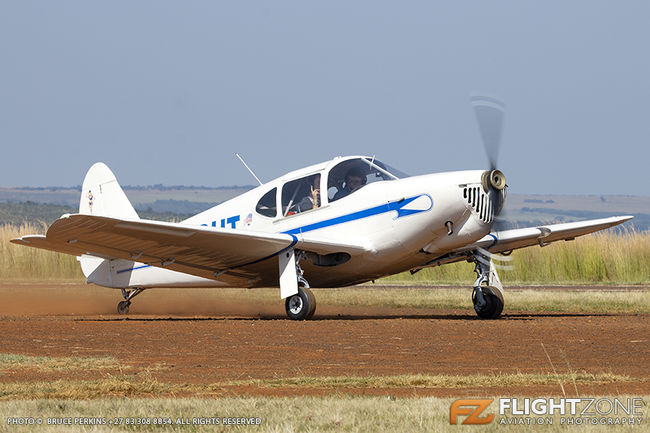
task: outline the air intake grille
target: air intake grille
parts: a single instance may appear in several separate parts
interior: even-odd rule
[[[469,205],[484,223],[492,223],[494,216],[494,212],[492,202],[481,186],[465,186],[463,189],[463,196]]]

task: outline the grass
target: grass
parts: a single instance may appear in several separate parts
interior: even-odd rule
[[[333,377],[298,377],[267,379],[254,379],[237,381],[219,384],[223,386],[253,386],[269,388],[280,387],[299,388],[312,387],[333,389],[344,388],[382,389],[389,388],[449,388],[482,387],[528,386],[537,385],[555,385],[558,381],[581,384],[599,384],[638,381],[646,381],[646,379],[633,379],[628,376],[607,373],[595,374],[582,373],[560,374],[519,374],[475,375],[460,376],[444,375],[408,375],[357,377],[353,376]]]
[[[0,225],[0,280],[34,279],[43,280],[72,281],[85,281],[79,264],[74,256],[33,248],[29,248],[12,244],[8,241],[14,238],[29,234],[45,234],[48,226],[44,223],[39,225],[33,224],[24,224],[19,226],[9,225]]]
[[[357,376],[323,377],[302,376],[282,378],[237,380],[216,382],[208,384],[173,383],[161,382],[154,378],[148,369],[135,374],[106,374],[103,378],[86,380],[56,380],[45,382],[18,382],[0,383],[0,400],[28,399],[59,399],[70,400],[99,399],[109,397],[122,397],[135,398],[165,396],[217,397],[231,394],[234,389],[242,389],[279,388],[283,390],[292,389],[296,391],[319,389],[344,392],[353,389],[371,389],[380,390],[425,388],[436,389],[445,389],[553,385],[559,383],[589,385],[631,382],[647,382],[645,378],[636,378],[608,373],[591,374],[587,373],[553,374],[506,374],[455,376],[449,375],[406,375],[361,377]]]
[[[505,291],[506,311],[522,311],[531,312],[550,311],[554,312],[567,311],[578,313],[650,313],[650,290],[628,291],[601,291],[596,289],[589,291],[580,291],[541,289],[509,290],[506,286]],[[370,288],[365,289],[357,288],[314,290],[319,302],[330,305],[351,306],[349,305],[407,308],[461,309],[471,308],[468,288],[424,288],[420,289],[406,288]]]
[[[501,280],[508,284],[648,284],[650,280],[650,232],[638,232],[632,230],[619,234],[612,231],[601,232],[576,239],[571,242],[558,242],[543,248],[535,247],[518,250],[513,253],[513,270],[500,272]],[[45,234],[47,225],[24,224],[20,226],[10,225],[0,226],[0,280],[51,280],[84,281],[76,257],[10,244],[8,240],[27,234]],[[421,271],[412,276],[408,272],[381,279],[381,283],[459,284],[468,285],[474,281],[473,264],[461,262]]]
[[[513,251],[512,270],[499,272],[502,281],[511,284],[538,284],[542,283],[565,284],[648,284],[650,280],[650,232],[639,232],[631,230],[617,234],[613,231],[604,231],[577,238],[573,241],[556,242],[542,248],[536,246]],[[425,283],[470,284],[474,281],[473,264],[465,262],[460,262],[440,267],[424,269],[412,276],[408,273],[399,274],[382,279],[381,282],[420,282]]]
[[[520,432],[527,428],[520,425],[499,425],[498,401],[492,402],[484,414],[496,414],[495,421],[485,426],[449,425],[450,404],[456,399],[444,398],[404,398],[355,396],[343,395],[331,397],[235,397],[211,399],[107,399],[88,401],[37,400],[0,402],[0,432],[21,433],[35,431],[46,433],[64,431],[120,432],[125,431],[164,432],[215,432],[252,431],[261,433],[288,432],[388,432],[402,431],[423,432],[445,431],[464,432]],[[572,431],[591,433],[629,431],[643,431],[641,426],[584,425],[572,428],[560,424],[560,417],[556,414],[553,425],[535,426],[534,430],[550,433]],[[104,418],[106,422],[116,419],[123,423],[119,426],[105,425],[91,426],[75,425],[62,427],[47,424],[47,418],[66,418]],[[261,425],[221,425],[223,417],[244,417],[261,418]],[[38,417],[45,425],[7,425],[6,417]],[[220,425],[202,425],[192,424],[194,418],[219,419]],[[172,425],[155,425],[153,419],[170,418]],[[648,421],[648,403],[641,409],[644,425]],[[186,419],[189,425],[177,423]],[[126,425],[127,419],[137,424]]]
[[[109,357],[52,357],[30,356],[15,354],[0,354],[0,372],[8,370],[25,369],[34,369],[43,372],[100,369],[114,369],[125,368],[115,358]]]
[[[505,287],[505,313],[511,311],[534,312],[563,312],[600,314],[611,313],[619,313],[646,314],[650,313],[650,289],[611,291],[595,287],[591,290],[573,290],[546,288],[530,288],[511,290]],[[319,306],[411,308],[421,308],[445,310],[465,310],[473,312],[470,298],[471,288],[469,283],[467,287],[431,287],[413,288],[406,286],[387,287],[367,285],[336,289],[313,289]],[[185,289],[181,291],[173,289],[159,289],[142,295],[137,302],[144,302],[155,295],[156,300],[167,299],[175,302],[176,307],[183,311],[209,314],[210,306],[226,301],[233,305],[276,305],[280,303],[278,289]],[[59,290],[62,296],[66,293],[75,291],[75,287],[66,289],[62,287]],[[201,300],[202,305],[196,307],[196,300]],[[189,302],[188,307],[184,306],[183,302]],[[346,311],[341,309],[342,315]]]

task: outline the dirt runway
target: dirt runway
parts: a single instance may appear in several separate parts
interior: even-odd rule
[[[236,379],[308,376],[381,376],[411,374],[448,375],[539,373],[610,373],[630,376],[633,380],[619,383],[578,385],[579,394],[649,394],[650,322],[648,315],[616,314],[528,313],[508,311],[500,321],[479,321],[470,309],[461,311],[393,308],[347,308],[319,305],[314,320],[306,322],[286,321],[281,303],[244,305],[213,299],[195,299],[182,295],[165,300],[153,297],[127,317],[111,314],[119,297],[118,292],[78,285],[1,285],[0,289],[0,352],[37,356],[62,357],[112,356],[125,365],[141,369],[156,365],[165,367],[151,370],[151,374],[161,382],[206,384]],[[346,390],[354,393],[455,396],[509,394],[541,395],[562,393],[558,384],[496,388],[443,388]],[[331,392],[323,389],[242,388],[232,392],[243,394],[320,394]],[[12,371],[2,375],[3,382],[14,382],[58,379],[65,374]],[[78,374],[78,378],[96,378],[106,373],[89,371]],[[195,314],[179,313],[180,307],[194,309]],[[566,388],[574,393],[573,384]]]

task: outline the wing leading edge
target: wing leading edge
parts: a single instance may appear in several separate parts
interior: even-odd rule
[[[612,227],[631,220],[634,216],[617,216],[607,218],[548,225],[544,225],[533,227],[492,232],[476,242],[457,249],[446,255],[430,261],[414,270],[465,260],[468,253],[479,248],[485,249],[491,253],[501,253],[536,245],[544,246],[560,240],[572,240],[577,237]]]

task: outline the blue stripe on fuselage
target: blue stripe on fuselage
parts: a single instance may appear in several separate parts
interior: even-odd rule
[[[397,218],[430,210],[432,206],[425,210],[402,209],[407,205],[418,198],[427,194],[423,194],[409,198],[384,204],[371,208],[334,218],[303,226],[282,232],[286,234],[297,234],[311,231],[323,228],[373,216],[392,211],[397,211]],[[427,195],[430,199],[432,198]]]

